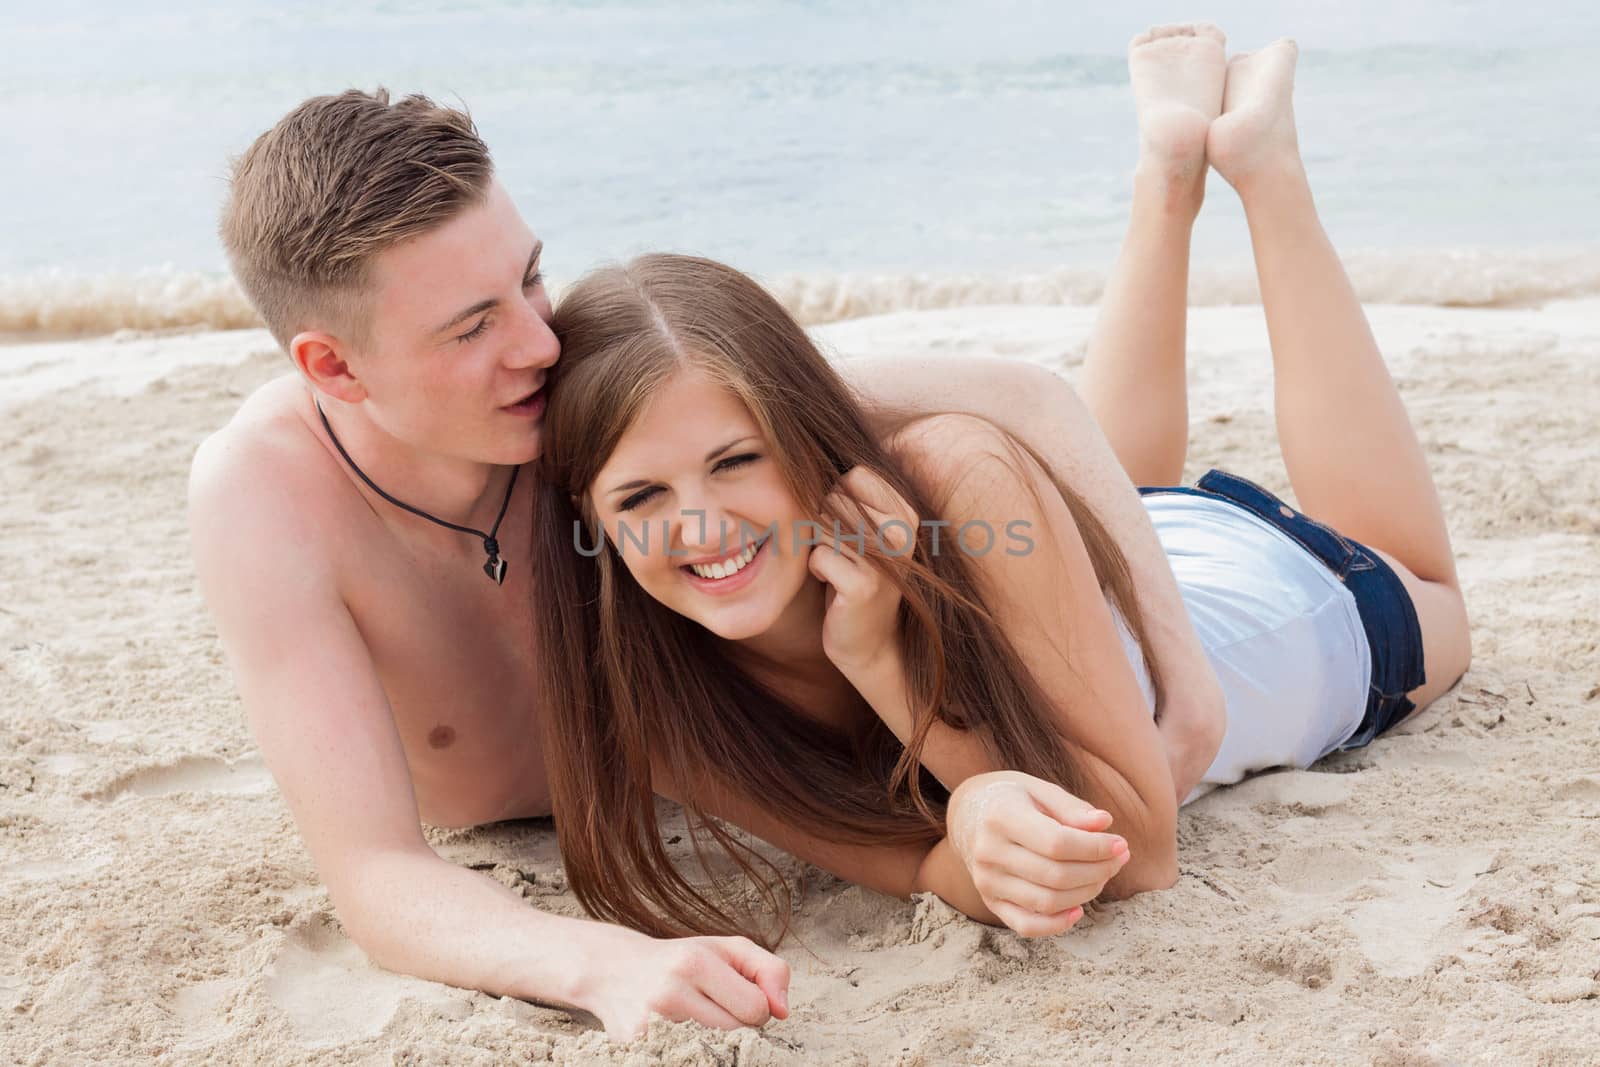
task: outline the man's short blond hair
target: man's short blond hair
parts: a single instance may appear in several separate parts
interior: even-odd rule
[[[235,161],[219,231],[236,279],[284,350],[295,335],[305,329],[327,329],[360,347],[370,340],[369,288],[371,261],[389,247],[434,229],[485,198],[493,175],[489,152],[468,114],[412,94],[391,105],[387,89],[369,93],[354,90],[307,99],[262,135]]]

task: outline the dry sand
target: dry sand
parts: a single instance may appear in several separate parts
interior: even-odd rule
[[[1437,470],[1476,627],[1476,662],[1461,687],[1392,736],[1303,772],[1272,773],[1196,801],[1180,817],[1181,882],[1172,890],[1101,908],[1061,939],[1030,941],[968,922],[932,898],[900,903],[814,874],[799,906],[790,1020],[731,1035],[664,1023],[633,1045],[608,1045],[587,1018],[381,972],[344,935],[251,739],[190,570],[183,512],[186,469],[195,444],[284,363],[260,330],[107,339],[0,347],[0,940],[0,1061],[20,1063],[362,1063],[844,1064],[1231,1063],[1600,1063],[1600,303],[1517,310],[1372,307],[1372,319]],[[1209,307],[1191,315],[1195,429],[1190,476],[1221,465],[1289,493],[1273,441],[1265,337],[1258,307]],[[866,318],[818,330],[837,351],[989,353],[1037,360],[1072,374],[1094,313],[1089,308],[970,308]],[[564,885],[549,822],[537,820],[428,834],[442,854],[519,889],[532,906],[577,913]]]

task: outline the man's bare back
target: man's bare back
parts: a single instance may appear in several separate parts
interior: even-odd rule
[[[329,440],[302,379],[287,374],[260,388],[203,448],[196,464],[216,467],[210,474],[256,490],[292,492],[303,520],[313,521],[328,536],[304,550],[320,555],[341,579],[343,600],[362,637],[399,734],[422,822],[454,828],[550,813],[535,710],[531,702],[533,667],[528,562],[531,472],[521,472],[498,536],[509,563],[503,586],[474,575],[484,558],[480,543],[471,536],[440,528],[390,505],[361,484]]]

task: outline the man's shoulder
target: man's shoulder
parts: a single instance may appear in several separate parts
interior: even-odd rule
[[[328,518],[327,511],[341,506],[342,478],[300,409],[305,403],[304,385],[292,374],[266,383],[249,396],[230,420],[200,444],[192,462],[189,486],[189,512],[197,541],[210,526],[228,525],[230,538],[273,539],[304,523],[318,524]]]
[[[261,475],[283,470],[282,461],[303,453],[309,454],[317,442],[297,410],[297,403],[304,401],[304,387],[294,375],[284,375],[262,385],[250,394],[228,422],[205,439],[195,454],[192,473],[201,478],[229,475]]]

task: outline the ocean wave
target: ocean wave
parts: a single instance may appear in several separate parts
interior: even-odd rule
[[[1494,308],[1533,306],[1547,301],[1600,295],[1600,248],[1570,251],[1455,250],[1357,253],[1342,257],[1358,297],[1365,303]],[[988,305],[1091,305],[1099,301],[1107,276],[1105,271],[1076,268],[1026,275],[808,274],[775,277],[768,285],[786,307],[807,325],[902,311]],[[1192,269],[1189,287],[1190,306],[1220,306],[1259,303],[1260,294],[1253,264],[1242,263]]]
[[[169,267],[124,274],[88,274],[56,270],[0,277],[0,334],[85,335],[111,333],[121,329],[154,330],[184,328],[234,329],[260,327],[261,320],[230,276],[180,271]]]
[[[124,330],[256,328],[262,323],[233,280],[226,276],[165,268],[126,274],[87,275],[57,270],[0,277],[0,335],[99,335]],[[1459,250],[1356,253],[1343,258],[1358,295],[1363,302],[1461,307],[1521,307],[1553,300],[1600,295],[1600,249],[1552,251]],[[1099,300],[1107,276],[1103,269],[1065,268],[1032,274],[809,273],[771,276],[766,283],[781,303],[807,325],[913,310],[992,305],[1034,306],[1091,305]],[[1253,267],[1241,264],[1193,269],[1190,280],[1191,307],[1258,303],[1259,293]]]

